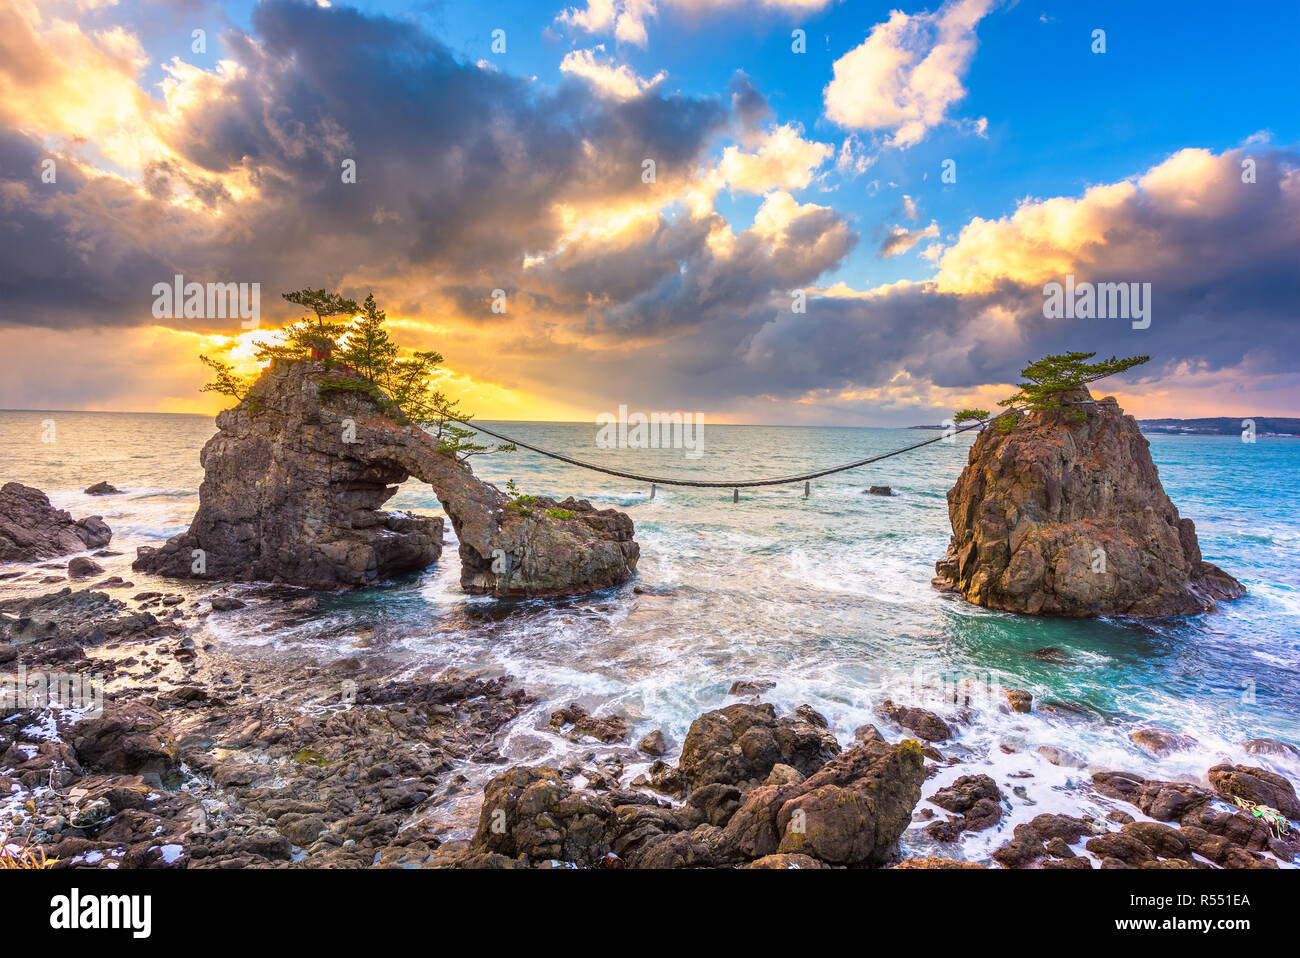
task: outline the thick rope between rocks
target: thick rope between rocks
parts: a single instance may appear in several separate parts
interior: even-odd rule
[[[621,478],[660,485],[706,488],[735,488],[794,484],[857,468],[945,440],[948,436],[984,426],[983,421],[961,427],[937,437],[882,454],[853,462],[809,473],[761,479],[741,480],[690,480],[651,476],[613,469],[560,454],[501,434],[476,423],[464,423],[472,428],[500,440],[562,462],[589,470]]]
[[[469,420],[446,417],[506,443],[523,448],[543,456],[588,470],[620,478],[660,485],[700,488],[740,488],[794,484],[858,468],[943,441],[952,435],[983,427],[990,420],[981,420],[966,426],[944,431],[943,435],[865,459],[808,473],[763,479],[741,480],[691,480],[652,476],[613,469],[564,455],[502,434]],[[1094,400],[1064,402],[1070,405],[1118,405]],[[995,419],[1010,412],[1021,412],[1021,408],[1011,408],[990,418]]]

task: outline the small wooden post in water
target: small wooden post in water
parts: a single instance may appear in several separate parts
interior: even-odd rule
[[[806,480],[805,482],[804,495],[805,500],[810,497],[810,481]]]
[[[650,498],[652,502],[655,498],[656,490],[656,486],[652,483]]]
[[[739,499],[739,492],[738,487],[733,490],[733,503],[738,503]]]

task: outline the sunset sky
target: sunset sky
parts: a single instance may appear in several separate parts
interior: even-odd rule
[[[543,0],[411,2],[0,0],[0,408],[216,412],[198,352],[250,354],[239,319],[155,319],[153,285],[173,281],[261,283],[263,329],[298,317],[279,292],[321,285],[386,305],[400,342],[446,355],[445,387],[482,418],[585,420],[615,409],[703,411],[708,421],[879,426],[941,421],[956,407],[996,402],[1027,360],[1068,348],[1153,356],[1151,364],[1103,386],[1137,416],[1300,415],[1300,4],[997,3],[992,0],[880,4],[833,0]],[[1043,284],[1075,281],[1151,283],[1151,327],[1135,330],[1127,319],[1045,319]],[[492,312],[492,290],[506,291],[506,313]]]

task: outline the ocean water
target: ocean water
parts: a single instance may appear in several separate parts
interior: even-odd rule
[[[517,678],[539,701],[510,727],[502,752],[518,762],[562,761],[578,748],[543,729],[550,711],[571,701],[629,717],[633,741],[660,727],[676,750],[699,713],[736,701],[726,693],[734,679],[773,681],[764,698],[785,709],[808,703],[825,715],[844,745],[884,698],[949,714],[969,702],[960,737],[944,750],[966,760],[930,780],[926,793],[960,775],[983,770],[998,777],[1016,810],[998,829],[970,836],[958,854],[979,859],[1007,839],[1012,824],[1044,811],[1098,808],[1083,783],[1095,767],[1125,768],[1151,776],[1201,779],[1209,766],[1227,760],[1269,765],[1300,781],[1300,768],[1244,752],[1239,743],[1263,735],[1300,745],[1300,496],[1300,440],[1149,436],[1165,488],[1183,515],[1195,519],[1204,555],[1243,581],[1250,594],[1210,615],[1155,621],[1045,619],[991,612],[932,590],[928,582],[950,536],[945,496],[966,461],[972,433],[862,469],[817,480],[805,501],[801,485],[743,490],[738,504],[729,490],[657,489],[577,469],[524,451],[474,458],[475,473],[497,484],[513,478],[526,493],[580,497],[630,513],[643,554],[635,580],[620,588],[565,601],[502,601],[460,593],[454,541],[436,567],[369,590],[323,596],[319,613],[271,629],[256,607],[210,618],[207,627],[222,641],[271,655],[282,649],[333,657],[371,654],[465,669],[501,670]],[[146,589],[160,583],[128,569],[137,545],[157,545],[186,527],[197,503],[200,448],[215,429],[206,417],[156,414],[0,412],[0,480],[39,486],[72,515],[102,514],[114,531],[112,548],[125,553],[102,564]],[[681,450],[602,450],[592,424],[484,423],[521,439],[581,458],[655,474],[728,478],[783,475],[885,452],[935,434],[891,429],[704,426],[702,457],[688,460]],[[1132,743],[1130,732],[1151,725],[1194,737],[1198,746],[1157,760]],[[427,485],[404,483],[390,507],[438,515],[440,507]],[[1003,704],[1003,688],[1027,688],[1036,698],[1032,715],[1010,714]],[[1050,764],[1037,747],[1052,746],[1079,755],[1084,769]],[[126,494],[95,499],[80,490],[106,479]],[[449,811],[448,834],[462,834],[472,808]],[[0,595],[40,590],[22,583],[0,582]],[[891,498],[863,495],[872,484],[892,486]],[[357,636],[371,626],[378,640],[358,651]],[[169,589],[202,594],[209,586],[171,582]],[[904,844],[924,851],[927,840],[916,828]],[[1062,713],[1036,707],[1052,700],[1071,706]],[[1047,647],[1058,651],[1051,662],[1032,653]]]

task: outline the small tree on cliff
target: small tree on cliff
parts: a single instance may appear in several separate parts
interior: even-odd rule
[[[200,392],[215,392],[232,397],[239,403],[245,399],[249,385],[248,381],[237,374],[231,364],[210,357],[204,354],[199,354],[199,360],[213,370],[214,380],[201,387]]]
[[[311,309],[316,315],[286,326],[286,336],[282,343],[258,345],[258,359],[319,360],[329,373],[320,383],[319,390],[365,392],[387,415],[429,429],[440,449],[462,461],[473,455],[494,451],[514,451],[510,445],[493,446],[474,442],[478,433],[465,425],[472,417],[433,385],[443,358],[437,351],[413,351],[404,357],[388,332],[386,314],[370,293],[360,308],[354,301],[323,290],[308,289],[284,294],[285,299]],[[231,364],[200,354],[200,360],[214,371],[215,380],[201,388],[244,401],[251,383],[236,373]],[[330,317],[345,315],[355,317],[351,322],[331,321]]]
[[[360,311],[355,301],[324,290],[309,288],[282,294],[284,299],[314,312],[314,317],[305,317],[285,328],[286,338],[284,343],[258,345],[258,359],[291,358],[313,358],[331,365],[341,337],[348,332],[351,324],[332,319],[339,316],[354,317]]]
[[[386,312],[378,307],[373,294],[369,294],[360,309],[360,316],[347,332],[346,342],[338,353],[338,360],[352,368],[370,383],[379,385],[385,377],[386,373],[398,360],[399,350],[386,330]]]
[[[1008,432],[1013,428],[1021,409],[1038,410],[1058,409],[1062,407],[1061,397],[1063,393],[1147,362],[1150,357],[1144,355],[1120,359],[1113,356],[1100,362],[1089,362],[1096,352],[1071,352],[1063,354],[1050,354],[1026,366],[1021,373],[1024,378],[1013,395],[999,402],[1001,407],[1012,407],[993,420],[1001,431]],[[954,414],[956,424],[988,420],[990,413],[982,409],[963,409]],[[1084,421],[1087,415],[1079,409],[1065,415],[1068,422]]]

